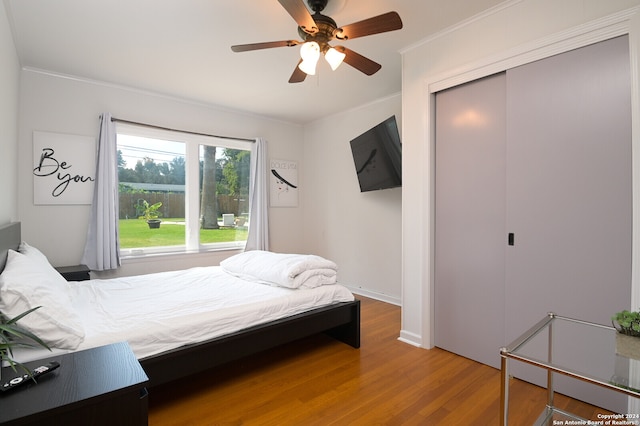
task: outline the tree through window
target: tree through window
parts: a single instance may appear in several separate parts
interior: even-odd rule
[[[121,251],[124,256],[156,252],[193,251],[214,248],[234,248],[243,247],[246,241],[249,223],[248,210],[248,197],[250,166],[250,142],[209,137],[135,126],[119,124],[117,129],[118,139],[118,165],[120,208],[119,229]],[[151,227],[158,219],[160,223],[159,228]],[[156,211],[148,212],[154,206]]]

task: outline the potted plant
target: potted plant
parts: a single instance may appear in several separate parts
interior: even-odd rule
[[[20,367],[29,374],[32,374],[25,366],[13,359],[13,348],[20,347],[32,347],[36,344],[50,350],[47,344],[34,334],[25,329],[18,324],[19,320],[34,311],[40,308],[39,306],[26,311],[16,317],[9,319],[0,312],[0,365],[7,361],[14,371],[17,371],[16,366]]]
[[[138,217],[147,221],[149,228],[159,228],[161,221],[159,218],[160,214],[158,210],[162,206],[162,202],[158,202],[152,205],[149,204],[146,200],[142,200],[142,215]]]
[[[616,353],[625,357],[635,359],[640,359],[640,335],[640,312],[632,312],[627,310],[623,310],[613,315],[611,319],[614,327],[618,332],[616,335]]]
[[[633,312],[626,310],[618,312],[611,318],[613,326],[619,333],[631,336],[640,337],[640,312]]]

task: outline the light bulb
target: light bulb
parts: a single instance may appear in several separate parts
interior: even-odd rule
[[[301,45],[300,54],[303,61],[310,60],[314,62],[317,61],[320,55],[320,50],[318,42],[307,42]]]
[[[334,48],[330,48],[325,54],[325,59],[329,64],[332,70],[336,70],[343,61],[346,55],[345,53],[340,52]]]
[[[298,66],[299,69],[309,75],[315,75],[317,60],[303,60]]]
[[[301,47],[300,52],[302,61],[297,67],[304,72],[309,75],[315,75],[316,65],[320,55],[320,50],[319,46],[317,42],[305,42]]]

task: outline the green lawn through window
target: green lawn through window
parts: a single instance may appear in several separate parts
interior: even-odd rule
[[[150,229],[145,220],[135,219],[123,219],[119,220],[119,226],[120,248],[125,249],[162,246],[185,245],[185,233],[184,218],[163,218],[160,229]],[[248,230],[245,228],[222,228],[208,230],[200,229],[200,244],[232,242],[235,241],[246,241]]]

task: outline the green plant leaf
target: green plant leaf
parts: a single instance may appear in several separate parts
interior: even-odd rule
[[[13,348],[18,347],[34,347],[34,345],[28,341],[34,342],[38,345],[50,350],[49,346],[37,336],[19,325],[18,321],[41,307],[39,306],[28,310],[13,318],[9,319],[4,315],[0,314],[0,361],[7,361],[14,371],[16,371],[16,366],[21,366],[28,374],[32,374],[21,364],[13,360]]]

